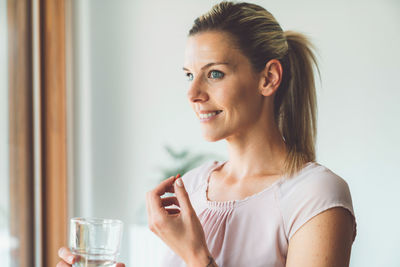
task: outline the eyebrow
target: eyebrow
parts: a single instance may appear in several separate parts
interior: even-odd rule
[[[213,62],[209,63],[205,65],[200,69],[202,70],[208,68],[215,65],[230,65],[230,63],[226,62]],[[184,67],[183,66],[183,70],[189,71],[189,69],[188,69]]]

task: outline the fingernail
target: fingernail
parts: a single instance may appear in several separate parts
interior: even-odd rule
[[[180,178],[176,180],[176,182],[179,187],[183,187],[183,183],[181,178]]]
[[[179,173],[176,177],[176,178],[180,178],[181,176]]]
[[[68,259],[69,263],[73,264],[74,258],[73,254],[72,256],[69,256]]]

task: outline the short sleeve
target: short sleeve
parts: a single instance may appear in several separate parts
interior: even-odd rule
[[[322,165],[314,172],[308,172],[302,176],[298,177],[292,177],[293,181],[289,181],[286,185],[282,187],[281,196],[281,203],[280,203],[285,230],[286,235],[289,241],[299,228],[312,218],[326,210],[335,207],[342,207],[349,211],[353,218],[353,242],[356,235],[356,223],[349,186],[346,181]]]

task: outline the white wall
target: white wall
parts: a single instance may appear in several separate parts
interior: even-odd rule
[[[92,0],[88,1],[75,1],[75,15],[80,17],[80,23],[75,28],[75,74],[78,78],[74,90],[74,134],[75,169],[73,175],[77,185],[74,215],[85,215],[121,218],[128,226],[137,221],[140,208],[144,206],[144,194],[153,187],[161,177],[157,167],[169,164],[163,145],[169,144],[178,149],[189,148],[195,152],[211,152],[226,157],[224,142],[208,143],[202,140],[199,125],[186,100],[186,83],[182,71],[185,38],[194,18],[209,9],[215,1],[121,1]],[[400,241],[400,231],[397,225],[400,215],[396,212],[400,197],[397,192],[400,182],[397,169],[400,129],[399,123],[400,107],[395,103],[400,97],[400,87],[396,77],[399,72],[400,48],[400,3],[395,1],[256,1],[274,14],[284,30],[297,30],[308,34],[319,49],[322,85],[318,85],[319,116],[317,149],[319,161],[347,180],[351,190],[358,223],[358,235],[353,247],[351,266],[400,266],[400,260],[396,250]],[[125,233],[122,260],[129,261],[129,233]]]

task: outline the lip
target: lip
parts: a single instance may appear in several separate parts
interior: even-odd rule
[[[202,114],[213,113],[211,112],[221,111],[215,115],[211,117],[205,118],[201,118],[199,117],[200,122],[206,122],[210,121],[214,119],[218,116],[224,111],[221,110],[212,110],[208,111],[199,111],[198,113]]]
[[[203,114],[205,114],[214,112],[219,111],[223,111],[221,110],[200,110],[196,113]]]

